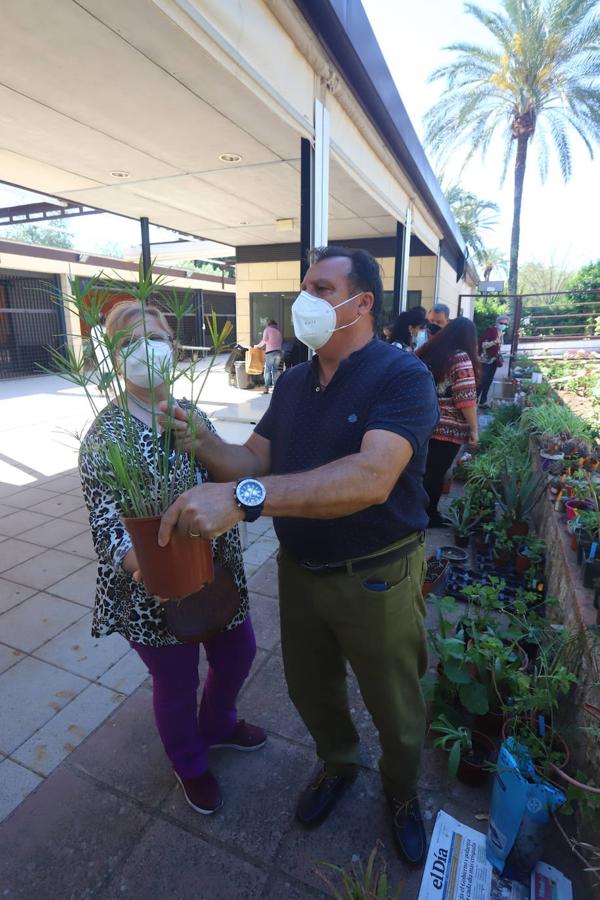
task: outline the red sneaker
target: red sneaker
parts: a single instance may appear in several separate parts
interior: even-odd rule
[[[248,752],[260,749],[265,745],[267,738],[266,732],[263,728],[245,722],[245,720],[239,720],[236,724],[231,736],[228,740],[218,743],[212,744],[211,749],[225,748]]]
[[[213,813],[221,807],[223,803],[221,792],[217,781],[211,773],[207,771],[197,778],[185,779],[174,773],[182,788],[187,803],[197,812],[205,815],[209,815]]]

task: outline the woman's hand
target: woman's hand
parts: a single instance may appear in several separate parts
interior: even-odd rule
[[[474,447],[478,445],[479,439],[478,430],[470,430],[468,444],[469,446]]]
[[[176,404],[171,403],[170,414],[168,401],[160,401],[157,406],[163,414],[158,417],[158,422],[163,431],[171,431],[177,449],[196,455],[199,434],[205,427],[200,418],[193,413],[189,415]]]

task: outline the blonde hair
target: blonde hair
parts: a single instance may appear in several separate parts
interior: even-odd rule
[[[106,317],[105,326],[107,334],[111,337],[120,332],[126,332],[143,322],[145,318],[151,315],[168,334],[173,338],[173,332],[164,313],[157,306],[144,304],[137,300],[132,299],[118,302],[111,308]]]

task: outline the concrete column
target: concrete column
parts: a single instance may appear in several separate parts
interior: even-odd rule
[[[67,344],[71,351],[80,359],[83,349],[82,345],[81,326],[79,316],[70,303],[64,302],[64,298],[71,296],[71,285],[68,275],[64,274],[60,274],[60,279],[61,301],[63,308],[66,328]]]

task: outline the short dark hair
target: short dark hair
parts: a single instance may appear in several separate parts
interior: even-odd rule
[[[382,312],[383,302],[383,285],[380,266],[376,259],[367,251],[363,249],[332,245],[325,247],[315,248],[310,255],[311,264],[317,263],[328,258],[343,257],[351,259],[351,270],[349,274],[349,278],[353,286],[359,290],[372,293],[374,298],[372,310],[375,328],[377,326]]]

